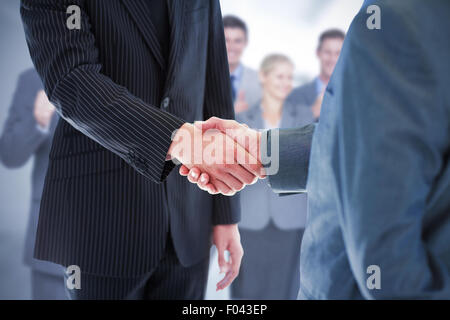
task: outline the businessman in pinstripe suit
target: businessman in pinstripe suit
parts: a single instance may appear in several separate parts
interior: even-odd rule
[[[193,135],[196,129],[189,122],[214,116],[230,119],[234,117],[222,21],[219,1],[199,0],[186,1],[170,0],[21,0],[21,13],[31,57],[43,81],[46,93],[62,118],[57,125],[51,151],[41,204],[35,251],[35,258],[51,261],[65,266],[76,265],[81,268],[81,289],[67,289],[69,296],[74,299],[203,299],[208,267],[208,255],[212,238],[220,253],[219,263],[227,275],[218,285],[219,289],[226,287],[237,276],[242,252],[236,225],[240,218],[239,197],[210,196],[198,190],[175,172],[170,174],[175,165],[170,159],[175,158],[188,165],[191,159],[177,150],[191,147],[187,140],[171,140],[178,128]],[[253,181],[258,174],[259,163],[248,168],[237,164],[218,169],[213,166],[204,167],[228,194]],[[75,4],[80,10],[80,29],[68,29],[66,22],[68,17],[67,8]],[[231,252],[232,260],[227,263],[223,257],[225,249]],[[211,141],[223,134],[217,132],[210,135]],[[238,153],[246,151],[235,144]]]

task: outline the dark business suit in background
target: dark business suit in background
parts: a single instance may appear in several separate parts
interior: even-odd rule
[[[50,160],[43,193],[35,253],[36,258],[55,262],[65,266],[78,265],[82,271],[82,290],[69,290],[72,298],[202,299],[206,282],[212,225],[237,223],[240,218],[238,197],[212,196],[200,190],[175,172],[171,174],[174,164],[165,160],[173,132],[185,123],[214,116],[234,118],[221,12],[218,0],[177,1],[173,0],[102,0],[96,1],[22,0],[21,12],[31,56],[43,80],[47,94],[64,120],[59,121],[50,155]],[[69,5],[77,5],[81,10],[81,29],[70,30],[66,25]]]
[[[33,164],[31,184],[31,201],[25,241],[24,258],[24,263],[31,267],[31,279],[32,299],[66,299],[64,285],[63,268],[59,265],[50,262],[33,259],[33,253],[39,214],[39,209],[50,150],[54,133],[59,117],[55,112],[48,127],[40,129],[34,115],[34,108],[36,97],[39,91],[43,90],[43,86],[38,74],[34,69],[28,69],[20,75],[3,133],[0,138],[0,160],[7,168],[18,168],[24,165],[33,156]]]
[[[318,97],[321,92],[317,92],[317,83],[316,85],[317,77],[314,80],[294,89],[285,101],[291,104],[310,109]]]

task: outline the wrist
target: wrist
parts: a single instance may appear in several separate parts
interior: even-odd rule
[[[181,161],[183,150],[187,148],[191,148],[191,141],[193,141],[194,131],[194,126],[189,123],[184,123],[180,128],[176,130],[175,134],[172,137],[172,142],[169,148],[166,159],[167,160],[177,159]]]

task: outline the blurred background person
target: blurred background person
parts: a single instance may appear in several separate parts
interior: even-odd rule
[[[333,72],[339,57],[345,37],[345,33],[338,29],[329,29],[322,33],[319,38],[319,42],[316,53],[320,66],[320,73],[314,80],[295,89],[288,98],[289,103],[299,106],[310,108],[316,121],[319,119],[324,92],[327,85]]]
[[[271,190],[265,181],[259,181],[255,184],[250,186],[241,191],[241,197],[242,219],[239,225],[241,239],[245,254],[241,265],[240,274],[231,287],[231,298],[236,299],[296,299],[299,287],[300,245],[306,221],[307,205],[307,198],[305,194],[286,197],[280,197]],[[294,64],[287,56],[279,54],[273,54],[266,57],[261,64],[259,76],[263,92],[262,100],[247,111],[236,116],[237,121],[247,124],[250,128],[259,129],[286,128],[302,126],[313,122],[313,116],[310,110],[306,108],[299,108],[284,101],[291,92],[293,87]]]
[[[223,17],[224,30],[226,42],[228,60],[230,72],[230,77],[232,85],[232,91],[235,110],[236,114],[247,110],[251,106],[261,99],[261,88],[258,79],[258,73],[254,70],[243,65],[241,61],[242,55],[248,44],[248,29],[246,23],[241,19],[233,15],[228,15]]]
[[[23,166],[30,158],[34,156],[32,176],[32,195],[25,242],[24,259],[25,264],[31,268],[31,279],[32,299],[66,299],[64,284],[63,269],[58,265],[49,262],[33,259],[33,252],[38,220],[40,203],[53,135],[57,122],[59,118],[54,107],[49,101],[43,90],[43,86],[37,72],[33,69],[29,69],[20,75],[8,116],[0,140],[0,160],[8,168],[18,168]]]
[[[261,98],[262,93],[257,71],[243,65],[241,61],[244,52],[248,44],[248,28],[245,22],[235,15],[225,15],[223,19],[224,30],[226,42],[228,63],[229,67],[235,113],[237,114],[248,110],[250,106],[256,104]],[[217,251],[215,247],[211,248],[210,271],[208,277],[208,282],[206,294],[206,299],[216,300],[229,298],[229,288],[218,292],[212,284],[219,282],[222,276],[217,261]]]

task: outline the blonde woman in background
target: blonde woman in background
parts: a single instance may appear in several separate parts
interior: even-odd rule
[[[299,266],[301,240],[305,226],[307,207],[307,196],[303,194],[281,197],[272,192],[266,181],[263,180],[241,191],[242,219],[240,224],[241,240],[245,253],[238,278],[234,282],[231,289],[231,299],[296,299],[299,287]],[[294,64],[287,56],[279,54],[272,54],[265,58],[260,66],[259,77],[263,91],[262,100],[247,111],[236,116],[238,121],[247,124],[250,128],[263,129],[298,127],[314,122],[314,117],[310,109],[288,103],[285,100],[292,90],[293,84]]]

